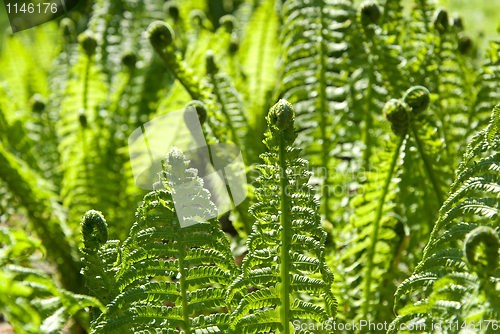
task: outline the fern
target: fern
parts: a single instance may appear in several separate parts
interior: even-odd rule
[[[396,325],[427,325],[425,332],[464,332],[464,328],[432,329],[433,322],[498,319],[498,273],[498,107],[484,130],[498,97],[498,41],[493,41],[483,61],[483,39],[472,39],[464,27],[469,17],[452,17],[433,0],[282,0],[165,1],[157,0],[95,0],[81,3],[62,18],[16,34],[5,33],[0,50],[0,225],[0,318],[9,321],[17,332],[47,333],[69,329],[73,333],[294,333],[331,332],[327,324],[365,320]],[[204,135],[184,132],[179,143],[191,161],[174,148],[167,156],[157,182],[143,190],[127,145],[131,135],[156,118],[194,106]],[[220,169],[220,159],[248,185],[242,188],[247,200],[237,206],[226,171]],[[174,132],[166,127],[156,138],[143,138],[158,150]],[[212,161],[202,161],[188,151],[198,145],[209,150]],[[240,152],[247,168],[231,163]],[[224,175],[221,180],[208,177],[214,170]],[[220,203],[227,192],[234,201]],[[81,219],[83,241],[76,234]]]
[[[330,157],[336,143],[350,140],[343,135],[347,130],[339,127],[349,121],[347,110],[347,75],[344,70],[349,44],[345,40],[353,14],[350,2],[320,1],[311,2],[297,1],[286,1],[283,6],[284,26],[281,33],[282,48],[281,57],[282,77],[279,96],[293,104],[297,114],[298,144],[306,148],[304,153],[310,157],[311,168],[323,168],[327,170],[322,186],[324,195],[324,208],[327,219],[332,220],[331,209],[333,203],[329,199],[333,183],[328,170],[339,163]],[[320,141],[313,140],[320,137]]]
[[[194,333],[202,330],[223,331],[228,327],[229,315],[220,308],[225,308],[225,290],[236,271],[227,239],[215,220],[205,220],[201,217],[213,214],[216,209],[209,199],[209,194],[204,188],[194,169],[188,169],[183,153],[174,149],[168,152],[162,184],[167,188],[149,193],[137,212],[137,222],[132,226],[129,236],[121,246],[116,241],[107,241],[107,225],[101,214],[95,211],[89,211],[82,220],[85,248],[82,249],[86,266],[84,270],[90,291],[107,305],[105,311],[94,319],[92,333],[136,332],[150,328],[171,327],[170,333]],[[182,214],[186,209],[179,211],[181,207],[189,209],[189,215]],[[219,310],[219,313],[207,313],[209,309]],[[163,306],[162,302],[169,302],[170,306]]]
[[[258,167],[262,175],[258,178],[259,186],[256,190],[257,203],[252,206],[250,210],[256,221],[247,242],[249,252],[242,264],[242,273],[229,288],[228,303],[233,304],[239,294],[243,296],[232,316],[229,333],[279,331],[283,333],[292,333],[291,322],[295,319],[309,319],[321,322],[335,316],[336,302],[331,291],[333,275],[325,263],[324,258],[326,233],[322,230],[318,213],[319,203],[313,198],[313,189],[306,183],[311,174],[303,169],[307,163],[298,157],[299,150],[292,146],[296,136],[294,132],[294,112],[290,103],[281,100],[270,111],[267,120],[269,127],[266,137],[265,143],[269,151],[261,156],[265,163]],[[301,291],[324,301],[321,306],[296,298]],[[250,285],[258,290],[246,295],[246,289]]]
[[[103,307],[96,299],[88,296],[74,294],[57,286],[50,277],[41,271],[21,266],[24,262],[37,261],[35,251],[45,251],[40,242],[29,237],[19,230],[3,228],[0,231],[0,240],[4,246],[0,250],[0,276],[2,280],[0,287],[0,311],[14,327],[18,333],[55,333],[61,331],[70,317],[87,307]]]
[[[424,252],[423,258],[411,277],[404,281],[398,289],[395,296],[395,310],[404,296],[425,286],[429,298],[417,307],[406,307],[398,312],[402,315],[394,321],[399,323],[405,319],[415,318],[447,320],[461,323],[465,321],[496,318],[499,298],[496,293],[489,293],[496,279],[494,275],[498,262],[498,233],[488,225],[495,228],[498,215],[496,196],[496,158],[498,147],[498,114],[500,110],[497,106],[493,111],[490,123],[487,128],[476,135],[468,146],[454,183],[451,188],[451,193],[440,210],[440,214]],[[487,308],[483,308],[482,303],[486,303]],[[481,157],[484,152],[487,156]]]

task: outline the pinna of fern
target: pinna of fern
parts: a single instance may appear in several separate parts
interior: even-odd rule
[[[417,86],[409,89],[401,100],[392,99],[384,106],[384,115],[391,125],[392,131],[396,136],[395,144],[389,142],[387,151],[380,149],[376,151],[377,173],[367,173],[367,180],[363,185],[362,192],[352,200],[354,212],[340,237],[342,246],[341,259],[343,266],[340,270],[340,290],[347,296],[339,301],[348,310],[346,318],[367,319],[371,316],[377,319],[392,320],[392,314],[379,305],[392,303],[390,299],[397,286],[387,283],[395,281],[395,272],[405,246],[405,231],[397,232],[403,228],[396,218],[400,214],[396,204],[401,203],[401,195],[398,191],[403,181],[402,177],[411,178],[411,175],[404,174],[405,161],[415,155],[414,151],[404,155],[402,148],[415,140],[418,144],[418,151],[423,158],[419,158],[418,164],[427,172],[424,177],[432,189],[436,183],[434,167],[427,159],[417,128],[421,127],[424,113],[429,106],[430,100],[430,93],[425,87]],[[376,288],[384,285],[384,290]]]
[[[314,190],[307,182],[312,174],[306,170],[306,161],[298,157],[300,150],[292,146],[296,138],[294,126],[294,114],[292,105],[281,99],[269,112],[267,119],[269,130],[266,134],[265,144],[269,151],[260,156],[265,162],[257,168],[262,172],[258,179],[259,186],[256,190],[256,203],[250,207],[250,211],[255,220],[252,234],[247,238],[248,253],[242,264],[242,274],[231,284],[226,301],[231,305],[238,305],[231,317],[231,322],[228,333],[247,333],[268,332],[293,333],[292,321],[298,319],[323,322],[335,316],[336,302],[331,290],[333,275],[324,261],[326,233],[321,227],[318,202],[314,197]],[[302,300],[299,296],[308,295],[312,298],[311,302]],[[257,290],[247,294],[247,287],[253,287]]]
[[[216,219],[201,219],[216,214],[216,207],[209,199],[210,194],[205,190],[196,170],[188,168],[183,153],[174,148],[168,153],[159,184],[163,189],[153,191],[146,195],[136,214],[137,222],[132,226],[129,236],[121,246],[115,241],[106,241],[107,227],[100,213],[89,211],[82,221],[85,246],[83,252],[86,265],[84,271],[90,291],[97,297],[106,299],[106,309],[102,314],[97,313],[92,325],[92,333],[137,332],[163,328],[168,333],[196,333],[200,331],[224,332],[229,323],[225,300],[226,290],[236,273],[236,269],[227,238],[221,230]],[[185,214],[187,208],[190,215]]]
[[[39,269],[33,269],[32,263],[41,259],[46,252],[40,241],[28,236],[22,231],[12,228],[0,228],[0,278],[2,282],[0,286],[0,310],[8,322],[15,328],[16,332],[22,334],[35,333],[50,334],[60,332],[71,317],[87,307],[103,308],[102,304],[96,299],[88,296],[75,294],[59,287],[50,276]],[[83,319],[82,324],[87,323]]]
[[[348,109],[348,74],[346,69],[350,44],[349,35],[355,14],[352,4],[348,1],[316,1],[288,0],[282,5],[283,26],[280,33],[281,49],[280,61],[281,73],[279,97],[290,102],[293,106],[296,115],[297,145],[304,148],[304,153],[313,168],[334,168],[341,161],[332,157],[334,150],[340,151],[335,155],[352,159],[352,143],[358,136],[357,126],[351,126],[354,117]],[[323,193],[322,200],[325,205],[322,206],[326,219],[333,222],[333,212],[339,201],[331,198],[330,189],[334,187],[335,180],[332,180],[331,173],[326,173],[322,181]]]
[[[498,275],[497,270],[499,262],[498,245],[498,219],[499,212],[497,195],[500,190],[498,171],[500,143],[499,132],[500,107],[495,107],[489,125],[471,139],[452,186],[450,195],[440,210],[440,214],[425,248],[423,258],[414,271],[413,275],[402,283],[395,294],[395,310],[399,315],[394,324],[422,321],[430,322],[438,320],[459,322],[498,319],[500,312],[500,294],[498,290]],[[410,298],[416,295],[426,298],[397,310],[405,294]],[[484,328],[481,332],[487,333]]]
[[[363,187],[364,191],[355,197],[351,203],[354,209],[354,213],[340,236],[342,269],[338,286],[345,296],[339,303],[346,309],[346,319],[370,319],[369,316],[380,317],[377,313],[377,307],[382,301],[382,296],[379,289],[373,288],[380,285],[386,272],[390,269],[397,239],[394,229],[394,220],[389,216],[393,210],[396,196],[396,183],[393,177],[400,169],[399,163],[401,154],[401,148],[407,139],[412,121],[412,108],[403,101],[392,99],[384,106],[384,112],[387,119],[391,124],[392,130],[396,136],[396,144],[388,144],[388,152],[382,150],[372,157],[374,161],[377,156],[380,160],[378,167],[378,173],[367,173],[367,180]]]

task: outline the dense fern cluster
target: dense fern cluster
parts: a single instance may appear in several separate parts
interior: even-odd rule
[[[333,324],[367,321],[391,324],[388,333],[409,333],[414,326],[426,326],[422,333],[492,333],[485,323],[500,319],[499,159],[500,141],[500,42],[492,41],[484,53],[473,42],[460,19],[430,0],[413,0],[408,16],[401,0],[367,0],[358,4],[350,0],[92,0],[62,18],[23,32],[5,34],[0,57],[0,313],[20,333],[57,333],[65,327],[73,333],[313,333],[350,332]],[[129,140],[141,132],[155,179],[139,179],[136,166],[145,162],[129,151]],[[185,132],[176,126],[164,127],[154,139],[146,130],[161,117],[176,114],[184,116]],[[243,188],[248,197],[237,205],[229,174],[247,181]],[[221,194],[229,194],[228,213],[220,209]],[[186,147],[173,147],[161,135],[174,137]],[[206,161],[196,156],[197,149],[209,152]],[[232,164],[240,153],[246,168]],[[161,151],[162,160],[153,158],[152,149]],[[225,152],[219,147],[236,147],[238,152]],[[193,122],[187,121],[189,111],[195,111]]]

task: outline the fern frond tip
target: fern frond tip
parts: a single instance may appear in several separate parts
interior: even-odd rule
[[[103,216],[101,212],[94,210],[89,210],[82,218],[81,225],[84,243],[86,248],[95,249],[107,242],[108,238],[108,229],[106,221]]]
[[[479,226],[470,232],[466,237],[464,244],[464,254],[469,267],[475,269],[480,276],[486,275],[488,277],[492,276],[498,267],[500,242],[497,235],[496,231],[490,227],[486,226]],[[484,248],[479,246],[483,244]]]
[[[164,8],[163,6],[164,13],[168,14],[169,16],[173,18],[174,21],[177,21],[179,17],[179,9],[178,4],[172,1],[168,1],[164,3]]]
[[[60,24],[60,28],[64,36],[70,36],[74,34],[76,30],[74,21],[72,19],[68,18],[65,18],[61,20]]]
[[[147,29],[148,37],[153,47],[159,52],[164,48],[172,43],[175,38],[174,32],[170,25],[163,21],[158,20],[151,23]]]
[[[399,136],[405,136],[408,130],[411,120],[410,107],[406,103],[396,99],[390,99],[384,107],[383,112],[387,120],[391,122],[391,127],[394,133]]]
[[[376,1],[372,0],[367,0],[360,4],[361,20],[364,25],[366,25],[372,23],[377,23],[377,22],[380,18],[382,14],[382,11],[379,5]]]
[[[295,115],[293,110],[293,106],[288,101],[281,99],[270,109],[267,119],[268,125],[269,123],[270,128],[282,131],[289,129],[291,127],[293,128],[294,121]]]
[[[411,107],[412,111],[415,115],[419,114],[424,111],[429,107],[430,101],[430,92],[426,87],[422,86],[414,86],[407,90],[404,96],[403,101]]]
[[[87,29],[82,33],[78,36],[78,41],[87,55],[89,57],[90,57],[95,54],[97,46],[97,41],[94,34],[91,30]]]
[[[443,33],[447,31],[449,24],[449,19],[448,14],[445,8],[441,7],[436,10],[436,11],[434,15],[433,24],[435,29],[441,33]]]

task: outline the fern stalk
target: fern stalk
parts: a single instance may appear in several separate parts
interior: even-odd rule
[[[287,197],[286,190],[288,185],[288,181],[286,173],[287,168],[286,161],[286,146],[283,131],[280,135],[279,152],[279,162],[281,170],[281,178],[280,182],[281,190],[281,237],[282,241],[281,248],[281,261],[282,261],[280,269],[281,285],[280,297],[282,304],[280,311],[281,314],[280,319],[283,326],[283,334],[290,334],[289,323],[290,301],[289,291],[290,289],[290,260],[289,256],[290,238],[289,239],[291,227],[290,224],[288,196]]]
[[[371,114],[373,106],[372,97],[372,87],[374,79],[374,70],[372,62],[370,62],[369,75],[369,79],[367,89],[367,94],[366,98],[367,102],[365,114],[366,119],[365,122],[365,126],[363,136],[363,140],[365,144],[365,149],[363,155],[363,163],[365,170],[369,170],[370,168],[371,147],[370,130],[373,125],[372,115]]]
[[[378,236],[381,218],[382,216],[384,204],[395,168],[399,156],[400,150],[406,137],[406,135],[400,138],[395,150],[394,151],[391,160],[389,171],[383,185],[383,190],[378,202],[377,206],[375,219],[373,223],[373,229],[371,235],[371,239],[368,251],[364,289],[364,302],[362,310],[365,320],[368,313],[372,292],[371,287],[373,265],[373,260],[375,251],[375,247],[378,240]]]
[[[320,92],[319,90],[320,98],[320,103],[321,121],[320,125],[321,129],[321,138],[327,138],[327,128],[326,130],[327,122],[326,115],[325,115],[328,111],[326,103],[326,91],[327,87],[326,82],[327,82],[326,75],[326,66],[325,59],[326,55],[325,44],[326,37],[324,32],[325,30],[321,28],[321,53],[320,60],[321,64],[320,79]],[[329,192],[330,187],[329,182],[328,172],[327,172],[324,180],[326,187],[329,191],[324,192],[325,213],[325,217],[330,220]],[[330,148],[327,141],[323,139],[322,144],[322,166],[329,166],[329,156]],[[324,26],[324,1],[321,2],[320,21],[322,26]]]
[[[421,156],[427,173],[432,184],[438,200],[440,206],[444,201],[444,197],[442,192],[435,177],[435,173],[433,168],[426,154],[423,149],[423,144],[421,140],[415,127],[415,123],[411,124],[411,129],[417,144],[418,149]]]
[[[183,318],[186,328],[184,328],[186,334],[191,334],[190,324],[190,320],[188,308],[188,302],[187,289],[188,287],[186,283],[186,279],[187,275],[186,270],[184,267],[184,260],[186,253],[183,245],[181,244],[179,248],[179,255],[180,253],[179,259],[180,286],[182,302]],[[180,228],[178,228],[178,232],[181,237],[183,233],[180,233]]]

